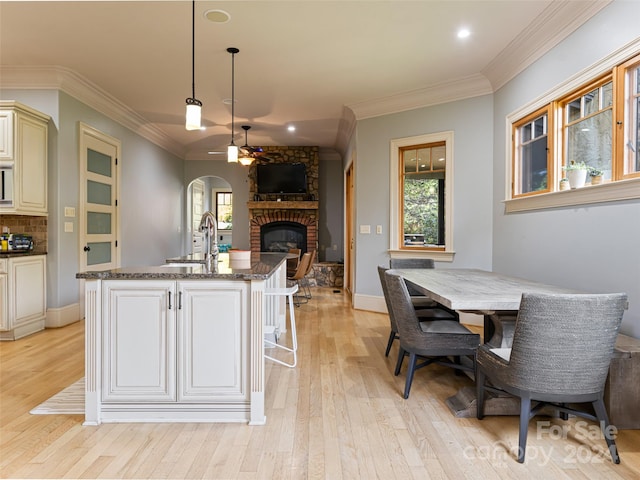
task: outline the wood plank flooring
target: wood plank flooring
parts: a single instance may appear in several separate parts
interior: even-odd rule
[[[444,367],[431,366],[417,372],[409,400],[402,399],[404,372],[397,378],[393,374],[397,344],[388,359],[383,356],[389,329],[387,315],[350,309],[346,294],[330,288],[315,288],[311,302],[296,309],[299,345],[298,367],[293,370],[267,361],[267,425],[252,427],[240,424],[104,424],[97,427],[83,426],[81,415],[30,415],[28,411],[84,375],[83,322],[0,344],[0,477],[5,478],[84,478],[255,479],[506,479],[640,479],[640,430],[620,430],[617,441],[622,463],[614,466],[594,424],[537,417],[531,421],[526,464],[516,463],[517,417],[487,417],[483,420],[454,418],[444,400],[471,381]]]

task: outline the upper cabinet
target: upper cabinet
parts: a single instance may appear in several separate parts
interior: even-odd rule
[[[11,101],[0,101],[0,214],[47,215],[47,166],[48,116],[17,102]]]

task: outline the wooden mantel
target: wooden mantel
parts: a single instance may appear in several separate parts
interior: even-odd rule
[[[246,203],[249,210],[255,209],[259,209],[263,210],[268,209],[307,209],[318,210],[318,201],[250,201]]]

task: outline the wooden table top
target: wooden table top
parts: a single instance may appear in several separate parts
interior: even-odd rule
[[[548,294],[571,293],[585,293],[574,290],[476,269],[393,269],[427,296],[454,310],[481,311],[510,310],[519,310],[522,293],[543,293]]]

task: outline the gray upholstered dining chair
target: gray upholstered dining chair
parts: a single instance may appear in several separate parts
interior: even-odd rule
[[[483,419],[485,391],[505,392],[520,398],[520,413],[518,462],[524,463],[529,420],[544,406],[551,406],[562,413],[562,418],[567,418],[568,413],[599,421],[614,463],[619,463],[617,448],[608,427],[609,421],[603,399],[606,378],[619,327],[627,301],[626,294],[530,294],[524,293],[516,321],[512,347],[495,349],[486,344],[478,349],[476,362],[477,408],[477,419]],[[572,407],[582,403],[591,403],[596,415]]]
[[[400,345],[395,372],[396,377],[400,372],[405,355],[409,355],[409,362],[403,398],[408,399],[415,371],[421,368],[434,363],[451,367],[460,370],[472,371],[475,369],[456,360],[463,356],[469,356],[472,360],[480,341],[479,335],[473,333],[457,321],[453,320],[432,320],[420,321],[412,304],[405,281],[401,276],[392,270],[388,270],[383,274],[390,306],[390,319],[392,314],[396,323]]]
[[[433,300],[427,297],[410,284],[406,284],[413,304],[416,309],[437,308],[441,310],[445,310],[449,312],[449,316],[454,318],[459,321],[459,313],[439,304]],[[430,258],[390,258],[390,269],[431,269],[435,268],[434,260]]]
[[[390,321],[390,332],[385,353],[385,357],[389,355],[393,342],[399,338],[397,324],[391,307],[389,295],[385,279],[384,274],[388,269],[382,266],[378,266],[378,273]],[[448,311],[433,307],[429,307],[422,309],[417,309],[416,314],[419,321],[430,320],[457,320],[454,316],[450,315]]]

